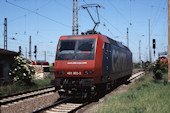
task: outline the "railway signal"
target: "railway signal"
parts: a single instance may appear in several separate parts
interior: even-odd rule
[[[154,65],[155,63],[155,53],[156,43],[156,39],[153,39],[153,43],[154,55]]]
[[[35,44],[34,49],[34,53],[37,53],[37,46]]]
[[[34,48],[34,52],[35,56],[34,54],[35,60],[35,64],[36,62],[37,50],[37,46],[35,44]]]
[[[157,48],[156,47],[156,41],[157,40],[153,39],[153,49]]]
[[[19,54],[21,54],[21,46],[19,46]]]

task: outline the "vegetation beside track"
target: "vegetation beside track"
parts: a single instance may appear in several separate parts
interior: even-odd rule
[[[116,113],[166,113],[170,112],[169,105],[170,107],[170,84],[166,82],[168,77],[168,75],[167,74],[163,74],[163,78],[162,80],[158,80],[153,78],[153,73],[149,73],[144,76],[138,79],[134,85],[126,92],[125,93],[117,94],[109,98],[105,101],[102,104],[101,108],[99,109],[98,110],[99,113],[111,113],[109,112]]]
[[[23,82],[24,83],[20,83],[16,82],[11,84],[9,84],[5,86],[0,86],[0,97],[1,97],[17,93],[26,92],[24,91],[29,91],[37,89],[46,87],[50,85],[51,81],[52,80],[54,79],[54,75],[51,75],[43,79],[38,79],[32,80],[30,85],[27,84]]]
[[[29,65],[28,63],[32,62],[28,59],[23,58],[22,55],[18,54],[19,55],[14,57],[14,61],[10,67],[9,76],[9,78],[11,82],[5,84],[1,84],[0,82],[0,97],[1,97],[18,93],[23,93],[21,92],[29,91],[37,89],[46,87],[50,85],[52,79],[53,81],[54,77],[54,74],[48,75],[49,76],[43,79],[33,79],[33,75],[35,74],[35,70],[33,66]],[[50,69],[52,69],[54,68],[53,65],[50,65]]]

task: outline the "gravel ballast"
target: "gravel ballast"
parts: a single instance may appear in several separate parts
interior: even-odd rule
[[[0,113],[29,113],[40,108],[44,107],[53,103],[59,98],[58,92],[52,92],[50,93],[38,96],[32,98],[26,99],[16,102],[10,104],[2,105],[1,107],[1,111]]]

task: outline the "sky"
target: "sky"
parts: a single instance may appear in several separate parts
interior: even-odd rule
[[[129,30],[129,47],[132,52],[133,56],[133,62],[139,62],[139,41],[141,41],[141,58],[143,62],[149,60],[149,19],[150,21],[150,45],[152,57],[153,62],[153,58],[152,39],[156,39],[156,60],[158,57],[158,53],[161,52],[167,51],[168,41],[168,0],[78,0],[78,18],[79,34],[88,30],[93,29],[94,25],[92,20],[86,10],[81,8],[82,5],[91,4],[98,4],[103,7],[98,9],[100,21],[100,24],[96,27],[96,31],[113,39],[114,40],[121,42],[127,47],[127,27]],[[32,58],[34,61],[34,45],[37,45],[37,60],[44,60],[46,51],[46,60],[52,64],[55,60],[56,48],[58,41],[59,37],[65,35],[72,35],[72,14],[73,0],[0,0],[0,48],[4,49],[4,18],[7,18],[7,50],[19,52],[19,46],[21,46],[23,57],[28,58],[29,44],[29,38],[31,35],[32,43]],[[96,22],[98,21],[96,11],[94,8],[88,8]]]

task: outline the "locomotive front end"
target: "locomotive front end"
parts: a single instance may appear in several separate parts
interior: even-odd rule
[[[54,68],[55,76],[55,80],[54,84],[56,88],[57,89],[61,90],[62,88],[62,91],[60,91],[60,96],[67,96],[70,94],[74,95],[74,96],[78,94],[82,96],[88,96],[83,92],[91,91],[91,89],[93,89],[95,73],[95,62],[96,42],[97,38],[85,38],[79,37],[81,38],[75,38],[74,36],[70,37],[63,37],[65,36],[61,37],[58,43],[56,57]],[[85,94],[80,94],[83,93]]]

